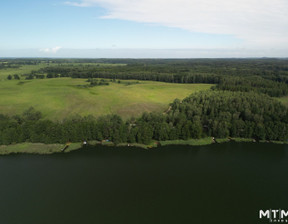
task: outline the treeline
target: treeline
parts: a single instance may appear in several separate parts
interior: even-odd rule
[[[15,68],[19,68],[20,66],[21,65],[17,65],[6,63],[1,62],[3,63],[1,63],[0,61],[0,70],[3,69]]]
[[[28,75],[27,74],[25,80],[38,79],[44,79],[45,75],[42,73],[47,73],[46,78],[72,77],[73,78],[90,78],[88,79],[102,78],[116,80],[114,79],[135,80],[146,80],[159,81],[173,83],[200,83],[217,84],[215,88],[221,90],[240,91],[247,92],[252,91],[266,94],[273,97],[279,97],[288,95],[288,84],[286,84],[286,79],[281,78],[282,82],[278,80],[277,81],[270,79],[266,79],[260,76],[231,76],[223,75],[223,76],[211,74],[180,74],[158,73],[138,72],[140,73],[130,73],[120,72],[116,74],[105,71],[101,72],[90,66],[86,67],[48,67],[40,70],[40,74],[35,71]],[[8,75],[7,80],[16,79],[20,79],[18,75],[13,75],[15,76]]]
[[[214,59],[186,59],[178,60],[174,59],[166,60],[132,60],[126,59],[122,61],[120,59],[115,61],[119,63],[127,63],[127,66],[98,66],[91,64],[63,64],[43,68],[38,71],[33,71],[32,75],[46,74],[48,78],[66,77],[79,78],[94,78],[117,79],[130,79],[158,81],[174,83],[202,83],[217,84],[216,89],[235,91],[254,91],[266,94],[270,96],[277,97],[288,95],[288,60],[264,59]]]
[[[25,79],[36,79],[65,77],[80,78],[92,78],[138,80],[146,80],[167,82],[174,83],[202,83],[217,84],[215,89],[235,91],[253,91],[266,94],[273,97],[279,97],[288,95],[288,59],[270,59],[265,59],[28,59],[8,59],[2,62],[2,66],[16,66],[28,64],[30,65],[43,63],[48,65],[46,67],[25,75]],[[107,66],[99,66],[99,62],[103,65],[107,64]],[[14,79],[11,75],[8,79]]]
[[[145,113],[139,118],[134,118],[124,121],[117,115],[109,115],[96,118],[92,116],[82,117],[76,117],[56,122],[48,120],[42,119],[41,113],[32,108],[26,111],[22,115],[12,116],[0,115],[0,145],[24,142],[65,143],[69,141],[74,142],[78,142],[86,140],[107,140],[112,141],[116,145],[122,142],[150,144],[152,140],[170,140],[196,138],[211,136],[218,138],[234,137],[249,138],[253,138],[257,140],[270,140],[287,141],[288,137],[288,109],[277,101],[263,94],[223,91],[207,91],[195,94],[188,97],[182,101],[176,99],[170,106],[169,110],[166,114],[158,113]]]
[[[216,89],[223,90],[235,91],[248,92],[254,92],[263,93],[273,97],[279,97],[288,95],[288,85],[284,82],[273,81],[268,79],[265,79],[259,76],[245,77],[238,76],[236,77],[226,76],[228,77],[221,77],[220,81],[216,87]]]

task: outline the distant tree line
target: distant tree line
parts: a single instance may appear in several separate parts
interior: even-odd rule
[[[257,140],[270,140],[287,141],[288,137],[288,109],[280,103],[264,94],[239,92],[221,91],[207,91],[194,94],[181,101],[177,99],[171,104],[167,113],[145,113],[139,118],[134,118],[124,121],[117,115],[108,115],[97,118],[91,116],[81,117],[79,116],[61,121],[52,121],[43,119],[41,113],[32,108],[29,109],[22,114],[14,116],[0,115],[0,145],[24,142],[65,143],[69,141],[73,142],[77,142],[85,140],[110,140],[116,145],[123,142],[149,144],[153,140],[174,140],[179,139],[200,138],[210,136],[218,138],[236,137],[247,138],[253,138]]]
[[[17,65],[6,63],[1,63],[0,61],[0,70],[3,69],[15,68],[19,68],[20,66],[21,65]]]
[[[156,59],[63,59],[13,59],[3,61],[2,66],[18,66],[26,64],[32,65],[34,64],[47,63],[47,66],[37,71],[33,71],[29,74],[23,75],[27,79],[36,79],[65,77],[80,78],[91,78],[139,80],[146,80],[167,82],[174,83],[203,83],[216,84],[216,89],[223,90],[253,92],[263,93],[273,97],[279,97],[288,95],[288,59],[273,59],[262,59]],[[100,66],[98,63],[116,64],[116,66]],[[119,64],[126,64],[126,66],[117,66]],[[10,75],[7,79],[14,79]]]
[[[273,97],[279,97],[288,95],[288,85],[284,82],[273,81],[269,79],[265,79],[259,76],[244,77],[236,76],[228,76],[226,77],[221,77],[220,81],[216,87],[216,89],[225,90],[235,91],[250,92],[254,92],[263,93]]]
[[[33,73],[38,73],[47,74],[48,78],[62,77],[85,78],[127,79],[148,80],[175,83],[202,83],[217,84],[215,89],[235,91],[246,91],[244,92],[254,91],[266,94],[270,96],[277,97],[288,95],[288,60],[263,59],[253,60],[227,60],[229,59],[213,60],[206,59],[190,60],[130,60],[126,59],[127,66],[94,66],[93,64],[83,65],[75,65],[63,64],[56,66],[45,67]]]
[[[44,79],[45,77],[45,75],[39,74],[27,74],[29,75],[24,75],[26,80],[31,80],[35,78],[38,79]],[[9,80],[16,79],[14,80],[19,80],[21,79],[19,75],[18,74],[14,74],[12,77],[12,75],[8,75],[7,78]]]

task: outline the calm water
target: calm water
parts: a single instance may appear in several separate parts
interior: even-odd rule
[[[259,209],[281,208],[288,211],[288,146],[268,144],[228,143],[201,147],[171,146],[148,151],[140,149],[122,148],[88,148],[67,154],[56,154],[47,156],[33,155],[13,155],[0,157],[0,224],[64,224],[81,223],[88,224],[92,223],[107,224],[156,224],[222,223],[269,223],[258,218]]]

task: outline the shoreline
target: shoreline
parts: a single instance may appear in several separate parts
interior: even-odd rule
[[[181,140],[154,141],[153,144],[147,145],[136,143],[121,143],[115,146],[113,142],[88,141],[88,146],[94,146],[119,147],[134,147],[141,148],[147,150],[159,147],[167,146],[172,145],[195,146],[201,146],[215,144],[220,144],[229,142],[242,143],[240,142],[253,143],[284,144],[288,144],[288,142],[274,141],[270,141],[262,140],[258,142],[254,139],[236,138],[228,138],[216,139],[212,137],[205,138],[197,139]],[[21,154],[29,154],[48,155],[56,153],[69,153],[69,152],[81,149],[84,145],[81,143],[70,143],[68,148],[66,144],[54,144],[34,143],[30,143],[24,142],[26,143],[22,143],[7,145],[0,145],[0,155]]]

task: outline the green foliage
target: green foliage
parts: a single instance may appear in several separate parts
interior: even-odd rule
[[[172,110],[169,113],[168,120],[174,123],[175,127],[182,128],[182,140],[201,135],[199,131],[201,126],[203,127],[203,131],[206,135],[221,138],[230,137],[254,138],[261,140],[265,139],[270,140],[278,140],[282,141],[288,139],[288,112],[287,108],[275,100],[263,94],[222,91],[208,91],[194,94],[180,102],[176,100],[171,105]],[[192,135],[190,126],[194,127],[197,131]],[[186,118],[186,122],[184,122],[184,117]]]
[[[36,121],[40,120],[42,116],[41,112],[37,111],[32,107],[29,108],[29,109],[23,112],[22,117],[24,120],[31,121]]]
[[[15,80],[20,80],[20,76],[17,74],[15,74],[13,75]]]
[[[90,82],[90,86],[94,87],[92,86],[98,86],[109,85],[109,82],[107,80],[101,79],[100,81],[97,79],[88,79],[88,82]]]
[[[287,83],[283,82],[279,82],[260,77],[261,76],[243,77],[236,77],[231,76],[223,78],[222,78],[218,85],[216,87],[217,89],[224,90],[237,91],[248,92],[250,91],[262,93],[275,97],[279,97],[283,96],[288,95],[288,87]]]

